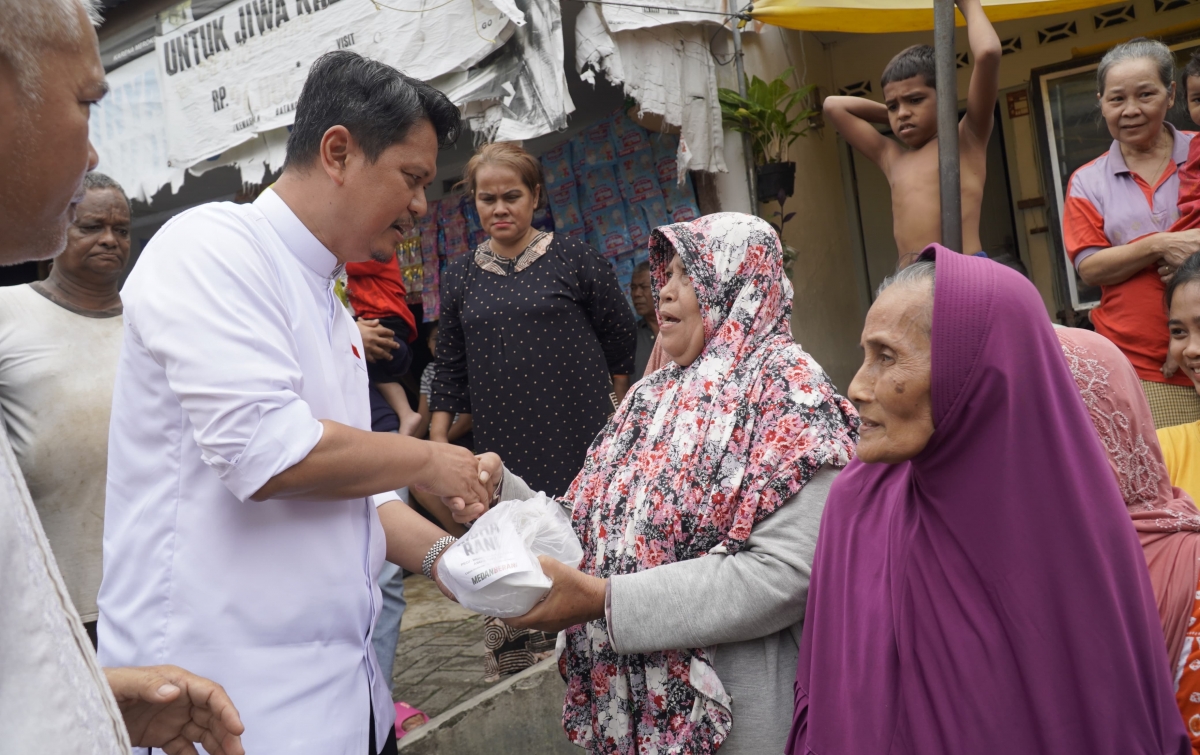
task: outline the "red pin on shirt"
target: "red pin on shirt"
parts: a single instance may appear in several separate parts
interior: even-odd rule
[[[361,357],[358,351],[356,346],[353,344],[351,345],[352,351],[356,357],[361,359]]]

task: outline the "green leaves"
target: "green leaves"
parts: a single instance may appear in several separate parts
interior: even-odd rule
[[[815,85],[808,85],[792,90],[787,80],[793,75],[793,68],[789,68],[768,83],[755,75],[746,79],[747,96],[743,97],[735,90],[721,88],[718,93],[724,125],[737,132],[751,136],[755,164],[760,165],[773,162],[786,162],[788,149],[799,137],[805,135],[809,128],[809,120],[819,112],[813,106],[812,97],[816,89]]]

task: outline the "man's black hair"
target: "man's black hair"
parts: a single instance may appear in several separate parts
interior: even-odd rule
[[[936,69],[934,48],[928,45],[914,45],[903,50],[894,57],[885,68],[882,75],[880,85],[881,89],[887,84],[908,79],[917,76],[922,76],[927,86],[936,89]]]
[[[287,144],[285,167],[302,167],[311,164],[318,157],[322,137],[328,129],[337,125],[343,125],[359,144],[368,159],[373,162],[390,146],[405,139],[412,127],[422,119],[429,119],[436,133],[439,147],[453,146],[461,131],[461,118],[458,110],[443,93],[423,82],[407,76],[390,66],[346,50],[325,53],[311,67],[297,103],[294,123]]]
[[[1165,304],[1169,311],[1175,292],[1183,285],[1195,282],[1200,282],[1200,251],[1190,256],[1173,274],[1166,286],[1165,295]]]
[[[1185,86],[1186,88],[1186,79],[1190,77],[1200,77],[1200,49],[1197,49],[1192,55],[1184,70]]]

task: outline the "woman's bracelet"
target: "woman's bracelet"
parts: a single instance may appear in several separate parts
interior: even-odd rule
[[[438,539],[429,550],[425,556],[422,565],[422,571],[425,576],[433,581],[434,578],[432,572],[433,566],[442,552],[457,540],[454,536],[447,535]]]

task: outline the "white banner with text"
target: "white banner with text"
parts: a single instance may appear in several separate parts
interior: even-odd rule
[[[410,76],[426,81],[447,73],[467,69],[504,44],[524,18],[512,0],[388,0],[387,4],[370,0],[238,0],[194,22],[156,38],[155,53],[165,115],[169,163],[173,167],[189,167],[270,130],[290,125],[301,89],[313,60],[327,52],[343,48],[388,64]]]

